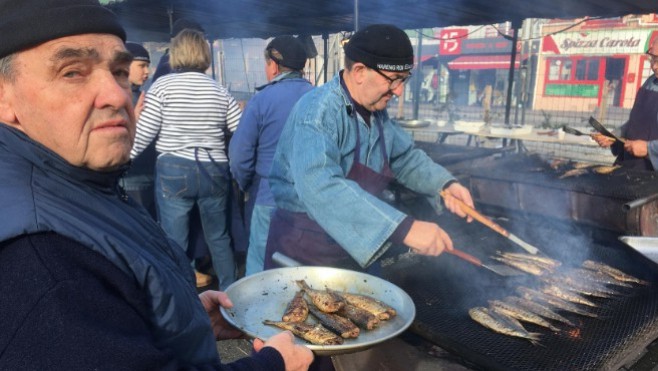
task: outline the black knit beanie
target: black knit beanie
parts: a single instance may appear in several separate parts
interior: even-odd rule
[[[102,6],[97,0],[0,0],[0,33],[1,37],[0,46],[0,58],[35,46],[48,41],[67,36],[91,33],[113,34],[125,41],[126,35],[115,14]]]
[[[273,49],[277,51],[281,54],[282,58],[280,59],[268,52],[269,57],[278,64],[295,70],[302,70],[306,63],[307,55],[303,44],[296,38],[292,36],[280,36],[275,38],[267,45],[266,50],[270,51]]]
[[[141,44],[130,42],[126,42],[125,44],[126,48],[133,56],[133,60],[140,61],[146,61],[150,63],[150,56],[148,52]]]
[[[386,71],[410,71],[413,67],[413,49],[410,40],[404,31],[392,25],[382,24],[375,24],[358,31],[351,37],[344,47],[345,54],[353,61],[362,63],[367,66],[374,69]]]

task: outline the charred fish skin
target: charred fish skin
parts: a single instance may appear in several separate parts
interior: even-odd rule
[[[310,307],[309,310],[320,322],[323,326],[344,338],[355,338],[359,336],[360,330],[357,326],[348,319],[332,313],[325,313],[314,307]]]
[[[339,345],[343,344],[343,339],[339,336],[328,330],[319,324],[313,325],[303,322],[288,322],[264,320],[263,324],[277,327],[282,329],[291,331],[295,335],[303,339],[312,344],[319,345]]]
[[[354,294],[343,292],[337,292],[329,289],[329,291],[338,295],[348,303],[354,306],[365,310],[377,316],[381,320],[388,320],[396,315],[396,310],[382,302],[366,295]]]
[[[377,316],[365,310],[352,305],[348,303],[336,313],[339,315],[345,317],[349,319],[358,326],[365,329],[370,330],[374,329],[380,322]]]
[[[597,283],[622,287],[629,288],[634,286],[630,284],[622,281],[619,281],[608,275],[604,273],[583,268],[573,269],[565,273],[576,280],[584,280]]]
[[[639,284],[644,285],[648,285],[648,282],[635,277],[628,274],[620,270],[607,265],[602,263],[596,262],[589,260],[585,260],[582,265],[583,267],[594,271],[601,272],[610,276],[616,280],[623,282],[630,282]]]
[[[575,304],[550,295],[545,294],[541,292],[524,287],[518,287],[517,290],[522,297],[528,300],[539,300],[559,309],[576,314],[593,318],[599,318],[599,316],[594,313],[582,309]]]
[[[505,321],[501,321],[500,317],[493,314],[487,308],[481,307],[476,307],[469,310],[469,315],[474,321],[491,330],[498,333],[510,336],[522,338],[529,340],[535,345],[537,345],[541,335],[537,333],[531,333],[523,329],[518,328]]]
[[[334,293],[327,290],[317,290],[310,288],[304,280],[295,281],[303,291],[308,295],[315,306],[318,307],[321,311],[329,313],[333,313],[337,311],[344,306],[344,302],[342,298]]]
[[[308,315],[309,311],[308,304],[304,298],[304,291],[300,289],[295,295],[292,300],[288,304],[286,310],[283,316],[282,315],[282,320],[286,322],[301,322],[305,321]]]
[[[530,262],[550,270],[554,270],[560,266],[561,266],[561,262],[547,257],[530,254],[522,253],[500,252],[499,250],[498,254],[504,258],[522,261]]]
[[[560,329],[554,326],[543,318],[535,313],[518,306],[498,300],[489,300],[490,308],[497,312],[522,321],[535,324],[539,326],[547,328],[554,332],[560,332]]]
[[[527,261],[523,261],[505,258],[498,256],[493,256],[490,258],[501,262],[519,270],[532,274],[536,276],[541,276],[547,271],[543,268],[538,266],[531,262]]]
[[[612,298],[621,295],[621,293],[617,291],[608,288],[604,285],[593,282],[581,281],[577,281],[566,275],[556,275],[552,276],[544,276],[540,277],[541,281],[547,284],[562,287],[570,291],[578,293],[583,295],[601,298]]]
[[[596,308],[598,306],[594,303],[588,300],[577,294],[563,289],[557,286],[553,285],[546,285],[542,287],[542,292],[546,294],[551,295],[563,300]]]
[[[563,323],[568,325],[572,327],[576,327],[576,325],[568,319],[556,313],[549,308],[541,304],[537,303],[533,301],[522,298],[509,296],[504,299],[504,303],[505,302],[516,305],[534,313],[545,318]]]

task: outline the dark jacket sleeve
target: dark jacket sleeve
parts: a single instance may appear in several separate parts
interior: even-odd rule
[[[0,369],[43,370],[173,370],[177,369],[230,370],[283,370],[283,362],[278,352],[271,348],[262,350],[259,354],[228,365],[218,364],[189,366],[180,364],[170,350],[158,348],[149,328],[146,294],[137,286],[132,278],[116,267],[103,256],[75,242],[55,234],[38,234],[18,238],[0,244],[0,345]]]

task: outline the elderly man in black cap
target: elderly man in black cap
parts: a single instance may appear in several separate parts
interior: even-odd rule
[[[136,125],[129,89],[128,73],[132,57],[124,47],[125,33],[115,15],[94,0],[0,0],[0,34],[0,143],[0,208],[6,216],[0,226],[0,344],[0,370],[83,370],[96,369],[121,370],[198,369],[267,370],[306,369],[313,356],[308,348],[294,344],[291,333],[282,333],[254,344],[257,353],[227,366],[221,366],[216,346],[216,338],[239,334],[222,319],[218,307],[232,305],[226,294],[209,290],[197,297],[192,270],[180,247],[174,246],[157,224],[117,186],[119,176],[126,170]]]
[[[280,134],[291,110],[300,97],[312,89],[310,82],[303,78],[302,74],[307,58],[303,43],[293,36],[279,36],[270,41],[265,49],[265,72],[268,84],[257,88],[258,92],[248,103],[229,146],[229,158],[232,174],[242,190],[247,191],[253,206],[251,217],[246,265],[246,276],[263,271],[266,244],[271,214],[275,207],[274,199],[269,188],[268,177]]]
[[[389,118],[386,107],[393,95],[400,95],[413,67],[413,50],[407,34],[395,26],[379,24],[367,27],[355,33],[345,45],[345,69],[331,81],[303,96],[294,107],[282,132],[270,175],[270,186],[277,205],[271,221],[266,254],[266,268],[274,267],[273,253],[280,252],[307,265],[324,265],[360,270],[370,268],[392,243],[402,243],[418,254],[438,255],[446,249],[452,249],[452,243],[447,233],[436,224],[413,219],[378,197],[392,179],[419,193],[438,198],[438,193],[443,190],[447,193],[446,208],[462,217],[466,217],[455,200],[473,205],[470,193],[446,169],[432,161],[423,151],[416,149],[410,136]]]

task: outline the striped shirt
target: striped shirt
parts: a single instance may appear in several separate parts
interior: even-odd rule
[[[210,77],[200,72],[170,73],[158,79],[146,94],[145,104],[138,121],[135,142],[131,152],[131,158],[137,157],[157,136],[156,149],[159,154],[169,154],[195,161],[195,148],[199,148],[198,155],[200,161],[210,161],[209,153],[215,161],[226,162],[224,129],[235,132],[241,115],[240,107],[227,90]]]

